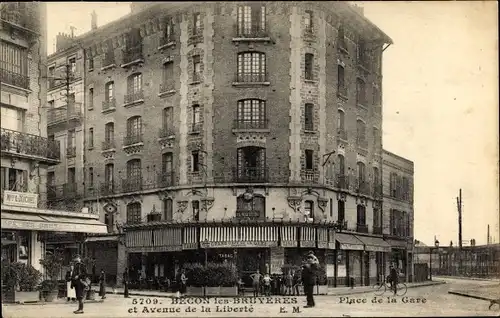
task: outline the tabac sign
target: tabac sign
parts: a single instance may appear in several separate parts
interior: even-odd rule
[[[13,206],[17,206],[37,208],[38,204],[38,194],[34,193],[21,192],[11,191],[6,190],[4,193],[3,204]]]

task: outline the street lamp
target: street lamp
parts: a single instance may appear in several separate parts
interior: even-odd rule
[[[432,280],[432,253],[434,249],[438,249],[439,247],[439,242],[436,238],[434,244],[435,247],[430,247],[429,252],[430,250],[429,257],[430,255],[429,270],[429,275],[431,282]]]

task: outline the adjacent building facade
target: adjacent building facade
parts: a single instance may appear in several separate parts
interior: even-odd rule
[[[2,260],[13,262],[17,261],[27,263],[40,270],[39,259],[43,257],[47,249],[46,243],[51,235],[57,232],[82,233],[101,233],[103,228],[96,215],[91,215],[81,210],[76,212],[58,209],[50,204],[47,191],[47,170],[61,162],[61,149],[59,141],[47,137],[47,119],[45,106],[47,92],[46,65],[46,8],[44,3],[31,3],[13,2],[1,4],[0,55],[1,121],[1,210]]]
[[[383,181],[385,177],[382,144],[381,68],[382,52],[391,42],[390,38],[364,17],[358,8],[340,2],[262,3],[215,3],[135,4],[130,15],[99,28],[94,21],[92,31],[74,39],[84,58],[84,156],[84,202],[108,227],[109,235],[87,238],[88,252],[108,274],[117,275],[118,283],[125,267],[152,277],[172,276],[183,263],[227,260],[236,264],[244,280],[257,269],[278,274],[284,264],[300,264],[304,252],[313,248],[325,268],[331,285],[344,285],[353,277],[357,284],[368,285],[387,274],[389,263],[410,233],[393,233],[389,226],[392,222],[383,203]],[[57,54],[68,58],[68,50]]]

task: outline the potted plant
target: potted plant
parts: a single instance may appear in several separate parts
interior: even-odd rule
[[[40,264],[45,268],[45,272],[49,279],[42,282],[41,289],[45,299],[45,301],[50,302],[54,301],[58,294],[59,283],[58,282],[58,276],[60,275],[63,265],[63,255],[58,249],[53,253],[47,253],[45,258],[41,259]]]
[[[15,294],[15,301],[23,303],[28,302],[35,302],[39,300],[39,292],[37,288],[41,280],[42,273],[33,267],[34,266],[22,264],[19,278],[18,283],[19,289]]]
[[[234,264],[226,264],[220,264],[219,270],[220,272],[220,296],[238,296],[238,288],[237,286],[238,276],[236,268]]]
[[[206,280],[205,269],[203,265],[196,263],[191,264],[185,264],[184,268],[187,279],[187,286],[186,291],[187,295],[192,296],[204,296],[204,288]]]
[[[205,296],[219,296],[220,294],[220,284],[222,279],[219,264],[213,263],[208,263],[205,270],[206,281],[205,282]]]

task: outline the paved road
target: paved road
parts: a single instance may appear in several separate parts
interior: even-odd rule
[[[299,317],[317,316],[330,317],[335,316],[339,317],[346,316],[356,317],[367,316],[498,316],[500,312],[497,308],[491,311],[488,310],[489,303],[485,301],[448,294],[448,290],[495,284],[495,282],[446,279],[447,284],[408,289],[407,297],[379,297],[383,303],[373,303],[374,295],[370,293],[358,294],[342,298],[338,296],[319,296],[315,297],[317,305],[315,308],[303,308],[305,297],[298,298],[296,304],[234,304],[233,298],[219,298],[221,302],[227,301],[231,304],[216,304],[212,297],[209,304],[190,305],[186,304],[172,304],[172,299],[166,298],[156,298],[159,304],[142,305],[133,303],[134,298],[125,299],[117,295],[109,295],[104,303],[98,303],[86,304],[84,315],[75,315],[71,312],[75,309],[75,304],[17,305],[3,305],[3,317],[69,317],[73,316],[90,317],[166,317],[170,316],[183,317],[197,317],[201,316],[226,317],[268,316]],[[246,305],[246,310],[254,310],[245,312],[232,313],[220,311],[229,308],[236,308],[244,310]],[[167,311],[161,312],[143,312],[145,307],[151,311],[158,308]],[[417,303],[403,302],[418,299],[422,302],[425,298],[425,303]],[[197,312],[188,312],[188,308],[196,308]],[[203,308],[210,308],[210,312],[202,312]],[[294,306],[301,312],[293,313]],[[350,304],[346,303],[347,299],[355,302]],[[288,302],[293,302],[295,298],[289,298]],[[277,297],[273,297],[271,301],[276,302]],[[267,298],[262,298],[262,302],[267,302]],[[246,298],[247,302],[252,298]],[[279,299],[284,302],[283,298]]]

